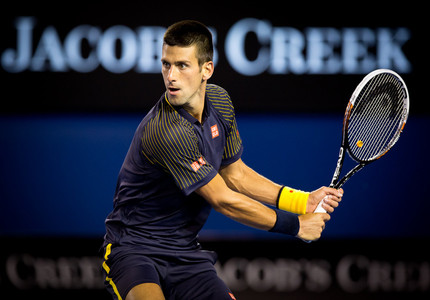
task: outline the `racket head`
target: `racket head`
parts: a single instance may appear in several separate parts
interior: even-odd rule
[[[406,85],[403,80],[398,74],[391,70],[385,69],[378,69],[368,74],[359,84],[352,95],[346,110],[344,120],[342,144],[352,159],[359,163],[369,163],[383,156],[397,141],[406,123],[409,112],[409,94]]]

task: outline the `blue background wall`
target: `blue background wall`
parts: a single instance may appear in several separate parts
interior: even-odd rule
[[[2,213],[0,220],[0,235],[64,235],[101,237],[104,232],[104,219],[111,209],[116,177],[135,130],[144,114],[55,114],[45,115],[20,115],[4,116],[0,118],[0,163],[1,167],[0,182]],[[428,170],[430,163],[425,159],[429,141],[421,137],[429,128],[429,118],[420,116],[411,116],[399,141],[388,154],[353,177],[345,186],[345,196],[341,206],[333,216],[324,233],[326,238],[359,237],[430,237],[430,232],[424,221],[430,206],[425,197],[425,188],[429,180]],[[323,115],[285,114],[258,114],[242,113],[237,116],[240,133],[244,142],[243,160],[254,169],[274,181],[305,190],[312,190],[329,183],[336,163],[341,134],[342,114]],[[228,219],[213,211],[201,237],[209,239],[244,238],[277,236],[248,228]],[[345,172],[352,165],[345,163]]]

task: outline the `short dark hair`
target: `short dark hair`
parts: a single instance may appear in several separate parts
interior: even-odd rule
[[[199,65],[202,66],[204,62],[213,61],[213,45],[211,32],[209,30],[205,25],[197,21],[191,20],[185,20],[176,23],[168,27],[164,35],[163,43],[172,46],[188,47],[196,44],[197,49],[197,53],[196,53]]]

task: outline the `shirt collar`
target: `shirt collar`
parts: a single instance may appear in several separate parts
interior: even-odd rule
[[[188,121],[193,124],[200,124],[198,120],[196,119],[191,115],[181,106],[175,106],[173,105],[168,101],[167,92],[165,94],[165,101],[173,108],[183,117]],[[206,93],[205,95],[205,103],[202,118],[202,124],[204,124],[207,119],[208,119],[210,110],[209,111],[209,106],[210,100],[209,102],[208,97]]]

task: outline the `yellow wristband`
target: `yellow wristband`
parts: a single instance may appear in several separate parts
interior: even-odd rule
[[[281,189],[278,197],[277,206],[279,209],[287,211],[298,214],[305,214],[306,212],[307,203],[309,195],[309,192],[302,191],[283,186]]]

